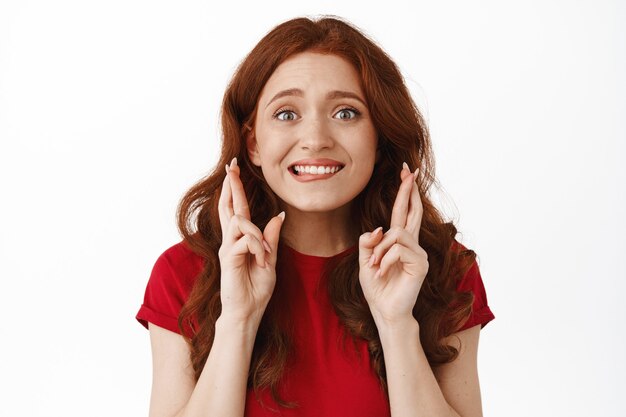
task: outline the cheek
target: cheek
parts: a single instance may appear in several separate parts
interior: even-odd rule
[[[285,159],[292,150],[294,144],[291,135],[287,135],[281,132],[265,132],[265,136],[261,137],[258,142],[259,153],[262,160],[262,165],[268,165],[267,168],[276,169],[279,165],[288,163]]]
[[[267,168],[270,168],[270,166],[275,167],[282,162],[286,152],[285,147],[281,146],[275,142],[267,142],[260,144],[259,148],[260,156],[262,161],[262,165],[267,165]]]
[[[286,152],[283,147],[279,146],[274,142],[266,142],[264,143],[260,143],[259,148],[259,152],[261,165],[260,167],[264,176],[269,183],[273,182],[282,175],[284,160]]]
[[[377,148],[378,142],[376,137],[371,135],[371,133],[367,132],[369,133],[360,137],[361,142],[359,148],[355,149],[355,153],[358,154],[360,159],[364,162],[374,162],[376,158]]]

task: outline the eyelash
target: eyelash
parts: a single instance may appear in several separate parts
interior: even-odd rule
[[[277,119],[280,114],[286,112],[290,112],[295,113],[295,111],[288,107],[283,107],[279,109],[272,115],[272,118]],[[341,108],[336,112],[336,114],[342,111],[348,110],[354,112],[355,116],[351,119],[354,119],[360,116],[362,114],[358,110],[352,107],[348,106]]]

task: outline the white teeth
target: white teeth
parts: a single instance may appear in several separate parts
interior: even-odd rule
[[[298,174],[302,174],[304,173],[316,175],[334,173],[340,170],[340,166],[332,166],[334,167],[326,166],[310,166],[293,166],[294,171]]]

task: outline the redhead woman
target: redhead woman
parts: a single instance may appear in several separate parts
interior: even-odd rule
[[[455,240],[457,228],[441,216],[427,195],[435,180],[433,156],[427,128],[407,89],[397,67],[384,51],[350,24],[332,17],[315,20],[300,18],[285,22],[268,33],[239,65],[225,93],[222,110],[223,143],[218,167],[188,191],[179,205],[179,228],[184,239],[164,252],[155,263],[137,319],[149,329],[153,359],[153,377],[150,416],[210,416],[482,416],[477,368],[479,330],[495,317],[490,311],[474,252]]]

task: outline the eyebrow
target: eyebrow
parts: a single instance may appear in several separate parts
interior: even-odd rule
[[[326,96],[326,100],[331,100],[341,98],[351,98],[356,100],[362,103],[366,107],[367,107],[366,103],[360,96],[355,93],[348,91],[334,90],[329,92]],[[272,97],[272,98],[266,106],[266,109],[273,102],[278,99],[287,96],[296,96],[300,97],[304,96],[304,92],[300,89],[296,88],[292,88],[290,89],[282,90]]]

